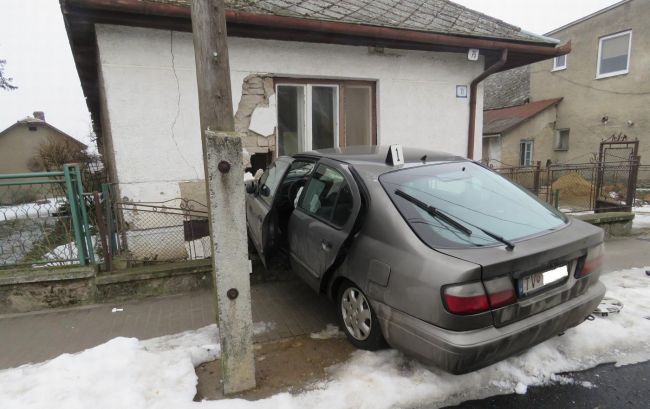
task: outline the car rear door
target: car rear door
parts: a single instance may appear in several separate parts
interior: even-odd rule
[[[353,231],[362,204],[359,188],[349,169],[349,165],[324,158],[320,160],[301,194],[296,208],[290,218],[288,229],[290,259],[293,270],[317,291],[320,287],[320,283],[325,273],[335,262],[348,238]]]
[[[254,193],[248,194],[246,202],[246,212],[249,235],[265,267],[267,267],[268,255],[270,248],[270,244],[273,243],[275,230],[273,229],[271,217],[275,196],[281,182],[294,159],[290,157],[279,157],[264,173],[259,182],[258,187]]]

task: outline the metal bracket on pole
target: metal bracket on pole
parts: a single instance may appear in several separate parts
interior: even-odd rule
[[[253,332],[249,268],[245,211],[245,193],[243,181],[244,169],[242,155],[242,139],[239,133],[231,132],[215,132],[209,130],[205,131],[206,150],[206,159],[210,220],[212,235],[212,259],[217,298],[218,323],[221,343],[221,361],[225,394],[237,392],[255,387],[254,353],[252,344]]]

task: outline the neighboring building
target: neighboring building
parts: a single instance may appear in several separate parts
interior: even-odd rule
[[[44,171],[42,162],[38,157],[41,145],[57,142],[73,149],[85,150],[87,146],[46,122],[44,112],[38,111],[33,113],[33,117],[27,117],[17,122],[0,132],[0,174],[12,174]],[[28,202],[47,197],[51,192],[42,185],[24,185],[19,187],[11,186],[0,186],[0,205]],[[3,179],[5,183],[18,181],[18,179]]]
[[[64,143],[72,143],[77,149],[84,150],[88,147],[74,138],[56,128],[45,121],[45,116],[43,112],[38,111],[33,113],[33,117],[27,117],[19,121],[0,132],[0,174],[24,173],[44,170],[34,158],[38,154],[40,145],[53,141]]]
[[[558,47],[555,40],[527,33],[518,28],[444,0],[403,0],[394,2],[363,0],[312,0],[294,1],[269,0],[241,2],[227,1],[230,65],[237,131],[246,132],[245,148],[253,154],[252,165],[263,166],[275,156],[303,150],[359,144],[401,144],[431,148],[481,158],[482,88],[468,98],[471,82],[500,59],[503,50],[508,50],[508,59],[500,69],[509,69],[566,53],[569,47]],[[98,143],[112,182],[116,183],[120,197],[135,201],[157,202],[193,198],[205,204],[205,198],[190,192],[203,192],[203,170],[194,54],[190,20],[189,0],[60,0],[75,62],[97,133]],[[469,152],[470,100],[476,99],[476,139],[473,150]],[[467,57],[471,49],[480,50],[475,60]]]
[[[536,63],[530,66],[529,91],[518,96],[521,100],[539,101],[563,97],[563,101],[557,107],[557,117],[552,133],[548,133],[549,140],[543,144],[555,146],[549,155],[536,156],[537,147],[533,147],[534,158],[543,162],[549,159],[554,163],[582,163],[592,161],[597,155],[600,142],[614,135],[625,134],[630,139],[640,139],[640,153],[643,163],[650,163],[650,110],[650,84],[648,80],[650,61],[650,2],[646,0],[625,0],[545,34],[566,42],[571,42],[572,50],[570,54],[547,61]],[[492,79],[500,85],[486,88],[487,100],[508,100],[502,90],[505,84],[525,82],[525,73],[518,73],[514,71],[510,73],[500,73]],[[522,149],[514,143],[508,147],[511,151],[505,152],[506,147],[502,147],[501,157],[518,157]],[[528,132],[517,129],[511,132],[509,138],[524,141],[528,136]]]
[[[558,106],[563,99],[558,98],[538,101],[516,106],[484,111],[483,124],[483,150],[482,161],[493,167],[524,166],[534,166],[539,160],[543,165],[550,160],[558,147],[553,145]]]

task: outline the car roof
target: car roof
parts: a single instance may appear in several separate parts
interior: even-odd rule
[[[357,169],[371,174],[378,175],[398,169],[403,168],[408,168],[439,163],[457,161],[467,161],[466,158],[448,153],[419,148],[403,147],[404,164],[397,166],[387,163],[387,159],[390,146],[351,146],[329,149],[316,150],[300,153],[293,156],[296,157],[307,157],[326,158],[346,163],[352,165]]]

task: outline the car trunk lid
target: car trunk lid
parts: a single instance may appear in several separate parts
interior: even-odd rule
[[[592,279],[576,279],[574,273],[586,256],[589,249],[599,245],[603,240],[603,230],[577,220],[572,220],[561,229],[539,236],[517,241],[514,250],[508,250],[503,246],[497,246],[457,249],[437,249],[441,252],[482,266],[481,277],[488,293],[498,294],[498,290],[491,291],[490,286],[496,283],[500,286],[505,282],[511,282],[517,299],[507,305],[492,309],[495,326],[499,327],[535,314],[558,305],[583,293],[590,284]]]

